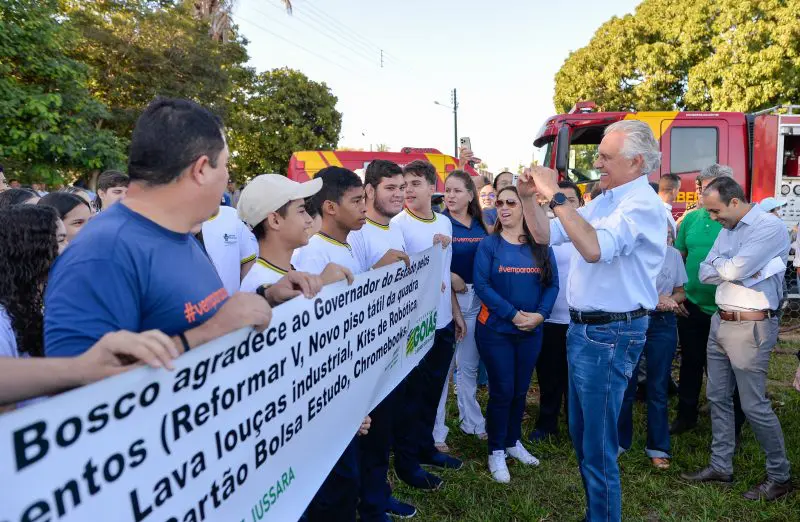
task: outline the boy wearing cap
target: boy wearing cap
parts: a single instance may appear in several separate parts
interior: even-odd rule
[[[308,244],[307,230],[311,228],[312,221],[305,208],[304,200],[319,191],[322,185],[321,180],[314,179],[306,183],[298,183],[278,174],[266,174],[255,177],[245,188],[241,194],[238,204],[238,216],[251,228],[258,243],[257,249],[258,255],[254,265],[241,282],[241,292],[256,292],[259,287],[275,283],[292,270],[291,259],[294,250]],[[321,282],[315,281],[317,292]]]

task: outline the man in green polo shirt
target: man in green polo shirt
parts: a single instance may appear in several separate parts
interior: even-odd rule
[[[700,283],[698,276],[700,263],[706,258],[722,227],[719,223],[712,220],[709,214],[702,206],[702,191],[717,177],[734,177],[731,167],[713,164],[704,169],[697,179],[701,186],[698,207],[685,215],[680,225],[674,245],[684,257],[688,279],[685,289],[687,299],[684,304],[684,312],[678,319],[678,328],[681,351],[681,360],[679,380],[679,400],[677,416],[670,427],[671,434],[678,434],[694,428],[697,422],[699,397],[706,365],[706,350],[712,317],[716,310],[715,298],[716,286]],[[743,420],[743,416],[737,394],[735,400],[737,436]]]

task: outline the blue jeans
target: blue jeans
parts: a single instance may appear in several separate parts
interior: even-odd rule
[[[672,363],[677,346],[677,320],[672,312],[652,313],[646,335],[646,342],[643,352],[646,359],[647,381],[647,439],[646,454],[650,457],[669,458],[671,450],[668,415],[668,390]],[[619,445],[622,450],[628,450],[632,444],[633,426],[633,405],[636,393],[637,379],[632,378],[626,390],[618,425],[619,433]],[[638,375],[639,362],[633,375]]]
[[[521,437],[521,424],[526,402],[527,392],[530,386],[533,371],[541,349],[542,341],[542,326],[530,333],[506,334],[497,332],[479,323],[476,327],[476,338],[479,353],[486,367],[489,380],[489,397],[486,412],[489,455],[494,451],[513,447]]]
[[[587,499],[587,521],[621,521],[621,491],[618,462],[618,421],[625,391],[644,346],[649,318],[642,318],[599,325],[591,325],[571,323],[567,336],[567,348],[569,383],[569,425],[571,438],[576,454]]]

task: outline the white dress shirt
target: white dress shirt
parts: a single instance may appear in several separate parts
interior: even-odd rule
[[[719,234],[706,259],[700,264],[699,278],[702,283],[718,285],[715,296],[716,303],[719,308],[726,311],[777,310],[783,295],[784,281],[784,272],[777,273],[748,287],[741,282],[759,273],[773,258],[778,257],[786,264],[790,245],[789,235],[785,225],[781,219],[765,211],[758,205],[753,205],[751,209],[739,222],[733,230],[723,229]]]
[[[579,255],[571,242],[552,247],[556,261],[559,281],[567,281],[573,256]],[[545,322],[557,324],[570,324],[569,306],[567,302],[567,285],[563,284],[559,284],[559,289],[557,297],[550,315]]]
[[[672,212],[673,208],[671,204],[664,202],[664,206],[667,212],[667,217],[668,223],[671,228],[673,234],[673,238],[677,238],[677,224],[673,216]]]
[[[576,211],[595,228],[600,249],[600,260],[595,263],[588,263],[580,254],[573,256],[567,281],[567,302],[571,308],[580,311],[630,312],[642,308],[654,311],[658,302],[656,281],[666,255],[667,220],[662,201],[650,186],[645,175],[606,192]],[[571,241],[558,218],[550,221],[550,244],[554,246]]]

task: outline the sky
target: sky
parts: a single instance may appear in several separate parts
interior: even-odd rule
[[[368,149],[370,145],[385,144],[394,152],[406,146],[436,148],[445,153],[454,154],[453,110],[433,103],[451,104],[451,90],[458,89],[458,137],[469,137],[475,154],[494,172],[531,162],[534,136],[546,119],[556,113],[553,103],[554,76],[570,52],[587,44],[598,27],[613,16],[631,14],[640,0],[507,0],[503,3],[473,0],[293,0],[293,14],[289,16],[279,0],[237,0],[233,10],[234,20],[247,40],[251,66],[260,71],[286,66],[301,71],[314,81],[326,83],[338,100],[337,109],[344,114],[339,146]]]

